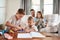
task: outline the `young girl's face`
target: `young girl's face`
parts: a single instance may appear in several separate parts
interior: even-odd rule
[[[33,24],[33,19],[29,20],[28,21],[28,25],[32,26]]]
[[[41,16],[41,14],[39,13],[37,13],[38,18],[42,17]]]

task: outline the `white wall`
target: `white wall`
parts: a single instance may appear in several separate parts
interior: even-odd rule
[[[6,5],[6,1],[4,0],[0,0],[0,24],[3,24],[5,20],[5,13]]]
[[[16,12],[20,7],[21,9],[21,0],[7,0],[7,1],[6,5],[7,3],[6,8],[7,8],[6,13],[6,19],[9,19],[12,15],[16,14]]]

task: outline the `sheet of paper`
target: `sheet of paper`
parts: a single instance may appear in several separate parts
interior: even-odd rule
[[[31,33],[18,33],[17,38],[32,38],[30,34]]]
[[[45,36],[38,32],[32,32],[30,33],[32,37],[44,38],[45,38]]]
[[[1,36],[2,34],[2,32],[0,32]]]

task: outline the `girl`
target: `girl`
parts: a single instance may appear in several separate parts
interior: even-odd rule
[[[39,12],[38,10],[36,18],[34,18],[35,20],[34,19],[35,23],[36,27],[37,26],[39,32],[40,30],[40,29],[45,27],[46,25],[45,26],[45,21],[40,10]]]

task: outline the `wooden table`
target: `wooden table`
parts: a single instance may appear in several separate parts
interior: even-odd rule
[[[19,34],[17,32],[13,34],[10,33],[10,35],[14,37],[13,39],[8,39],[11,40],[42,40],[42,38],[17,38],[17,34]]]
[[[0,35],[0,40],[4,40],[4,37]]]
[[[43,33],[45,32],[41,33],[47,37],[45,38],[30,38],[24,39],[26,38],[21,39],[23,38],[19,39],[17,37],[17,33],[11,34],[9,35],[11,35],[15,38],[11,39],[6,39],[9,40],[60,40],[60,37],[53,35],[55,34],[47,33]]]
[[[42,40],[60,40],[60,37],[57,36],[51,33],[41,33],[46,36],[46,38]]]

